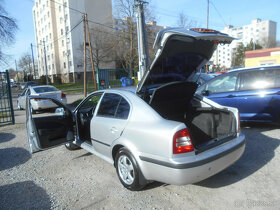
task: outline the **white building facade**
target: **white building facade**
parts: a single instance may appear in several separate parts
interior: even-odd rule
[[[83,13],[87,13],[88,20],[94,22],[106,25],[113,25],[112,10],[112,4],[111,0],[49,0],[34,0],[33,15],[36,40],[37,46],[38,68],[38,72],[39,76],[45,75],[47,74],[54,83],[57,79],[63,82],[74,82],[83,70],[83,52],[82,48],[84,40],[83,25],[82,19],[83,17]]]
[[[263,21],[260,19],[253,19],[251,24],[239,27],[234,27],[230,25],[225,26],[225,28],[220,32],[228,34],[236,39],[230,44],[223,45],[219,45],[217,49],[214,53],[211,60],[215,66],[219,66],[222,68],[228,69],[232,67],[232,59],[234,59],[234,55],[239,44],[243,43],[245,47],[248,44],[252,41],[266,47],[267,46],[272,43],[276,43],[276,22],[268,20]]]

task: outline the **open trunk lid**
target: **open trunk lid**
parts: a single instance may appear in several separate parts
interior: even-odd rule
[[[195,29],[173,28],[161,30],[158,34],[155,41],[154,47],[157,48],[155,58],[150,67],[141,80],[136,90],[137,94],[143,95],[142,94],[169,83],[177,81],[182,82],[186,81],[204,65],[207,63],[219,43],[229,44],[234,39],[226,34],[221,33],[217,31],[205,29]]]

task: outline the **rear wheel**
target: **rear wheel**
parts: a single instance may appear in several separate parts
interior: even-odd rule
[[[75,150],[80,149],[80,147],[70,142],[69,142],[65,144],[65,146],[68,150],[72,151]]]
[[[22,108],[19,103],[19,101],[17,101],[17,106],[18,110],[22,110]]]
[[[133,156],[126,148],[121,148],[116,155],[115,160],[116,170],[119,178],[124,187],[128,189],[133,191],[140,190],[146,185],[146,181],[141,172],[134,157]]]

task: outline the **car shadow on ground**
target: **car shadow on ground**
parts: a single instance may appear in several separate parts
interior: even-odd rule
[[[2,133],[1,131],[0,136],[0,143],[1,143],[7,142],[15,138],[16,136],[14,134],[10,133]]]
[[[7,185],[0,186],[0,209],[51,209],[51,203],[49,195],[48,195],[44,189],[36,185],[34,182],[30,181],[26,181],[24,182],[19,182]]]
[[[22,164],[26,162],[31,158],[31,154],[26,150],[22,148],[18,148],[12,147],[13,148],[0,149],[0,171],[4,170],[9,169]]]
[[[212,188],[217,188],[229,185],[239,181],[251,175],[260,169],[268,163],[274,158],[276,149],[280,144],[280,139],[272,138],[264,134],[264,132],[273,130],[278,127],[268,125],[260,127],[260,125],[252,124],[250,125],[243,125],[242,131],[245,135],[246,139],[246,148],[244,153],[242,157],[238,161],[228,168],[217,174],[207,179],[195,184],[200,186]]]

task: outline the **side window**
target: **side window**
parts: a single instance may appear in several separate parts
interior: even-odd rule
[[[207,90],[211,93],[227,92],[234,91],[235,91],[237,78],[237,74],[229,74],[227,75],[222,75],[218,77],[212,81],[208,83],[205,90]]]
[[[118,106],[120,102],[121,98],[121,96],[116,94],[112,94],[108,93],[110,94],[105,94],[102,100],[98,111],[97,116],[114,117]]]
[[[80,110],[85,109],[87,109],[94,108],[94,110],[97,105],[102,95],[102,93],[98,93],[100,94],[96,94],[91,97],[83,104],[82,105],[80,108]]]
[[[242,91],[243,90],[251,90],[262,89],[273,88],[277,86],[277,75],[279,78],[279,71],[275,70],[259,70],[255,71],[249,71],[240,73],[240,81],[241,81],[239,89]]]
[[[97,115],[98,116],[110,117],[115,118],[123,119],[127,119],[129,114],[130,109],[130,105],[129,104],[124,98],[117,94],[113,94],[109,93],[107,95],[106,93],[102,99]]]
[[[130,108],[130,106],[128,102],[123,98],[122,98],[119,104],[115,117],[118,118],[123,119],[127,119],[129,114]]]

